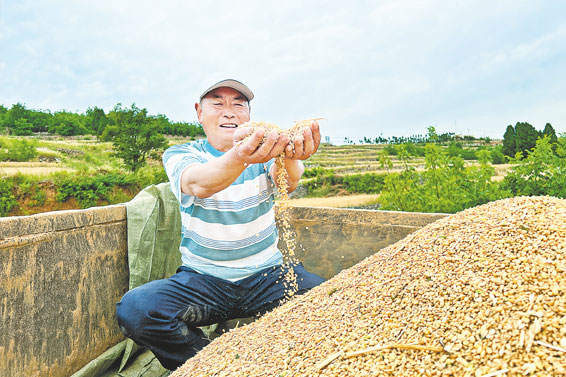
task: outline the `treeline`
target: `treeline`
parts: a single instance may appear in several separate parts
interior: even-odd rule
[[[502,151],[504,155],[513,158],[519,157],[519,159],[527,157],[528,153],[535,148],[537,141],[547,135],[551,144],[555,145],[554,150],[556,149],[556,145],[558,138],[554,129],[550,123],[547,123],[542,131],[538,131],[530,124],[526,122],[517,122],[515,126],[509,125],[506,130],[503,136],[503,144]]]
[[[18,136],[24,136],[36,133],[46,133],[64,136],[87,135],[94,135],[101,139],[107,127],[115,125],[125,110],[121,104],[117,104],[109,113],[98,107],[89,108],[82,114],[65,111],[52,112],[48,110],[40,110],[28,109],[24,104],[16,103],[10,109],[0,104],[0,132],[3,128],[7,134]],[[153,128],[160,134],[189,137],[204,136],[204,132],[199,123],[172,122],[163,114],[156,115],[146,115]],[[148,110],[142,109],[146,114]]]
[[[434,126],[429,126],[427,134],[420,134],[408,136],[394,136],[386,138],[380,135],[380,136],[374,138],[364,137],[358,141],[361,144],[392,144],[396,145],[401,144],[425,144],[430,143],[441,144],[445,144],[453,142],[478,142],[488,143],[492,140],[489,137],[479,138],[469,135],[457,135],[452,132],[438,134]],[[353,144],[353,141],[346,137],[345,140],[346,144]]]

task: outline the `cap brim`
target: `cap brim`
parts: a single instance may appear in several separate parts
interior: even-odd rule
[[[207,89],[203,92],[199,99],[202,100],[207,94],[216,89],[222,87],[226,87],[231,88],[240,92],[246,97],[249,102],[254,98],[253,92],[244,84],[236,80],[231,79],[227,79],[219,82],[213,85]]]

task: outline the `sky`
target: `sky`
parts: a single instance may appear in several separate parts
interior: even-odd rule
[[[33,109],[64,110],[83,113],[89,107],[99,106],[108,112],[118,103],[146,108],[150,114],[165,114],[172,121],[197,122],[194,104],[204,88],[223,78],[234,78],[247,84],[257,96],[251,102],[251,120],[272,122],[286,128],[296,120],[319,117],[322,135],[334,143],[368,138],[426,134],[428,126],[434,126],[439,133],[450,132],[481,137],[501,138],[508,124],[528,122],[541,131],[548,121],[560,133],[566,132],[566,2],[559,0],[469,0],[278,1],[252,0],[231,1],[66,0],[0,0],[0,103],[7,107],[19,102]]]

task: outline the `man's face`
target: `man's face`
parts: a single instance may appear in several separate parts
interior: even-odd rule
[[[248,102],[245,96],[232,88],[220,87],[207,94],[201,101],[195,105],[199,121],[202,125],[205,133],[210,144],[219,151],[227,152],[233,145],[233,134],[238,126],[250,120],[250,110]]]

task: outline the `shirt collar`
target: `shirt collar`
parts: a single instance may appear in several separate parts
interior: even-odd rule
[[[209,140],[205,140],[204,146],[207,151],[213,155],[213,156],[218,157],[222,156],[225,152],[222,152],[214,148],[208,141]]]

